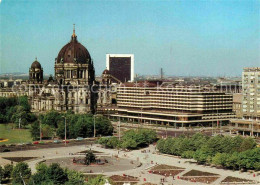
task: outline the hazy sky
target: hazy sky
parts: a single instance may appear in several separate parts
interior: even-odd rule
[[[44,73],[54,73],[54,61],[62,47],[70,41],[74,22],[76,26],[76,32],[78,39],[89,51],[93,59],[97,75],[105,69],[105,53],[133,53],[135,57],[135,73],[140,74],[159,74],[161,66],[166,75],[197,75],[218,76],[222,75],[231,76],[241,75],[242,67],[254,66],[260,67],[260,0],[222,1],[213,0],[199,1],[131,1],[120,0],[116,1],[92,1],[82,0],[78,1],[44,0],[33,1],[25,0],[2,0],[0,7],[0,63],[0,73],[11,72],[28,72],[30,66],[36,56],[44,69]]]

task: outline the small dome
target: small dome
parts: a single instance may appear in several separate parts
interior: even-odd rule
[[[37,61],[37,57],[33,63],[32,62],[31,68],[37,68],[41,69],[41,64]]]
[[[110,71],[106,69],[105,69],[102,74],[110,74]]]

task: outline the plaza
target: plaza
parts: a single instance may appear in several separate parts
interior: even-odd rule
[[[212,182],[208,181],[209,184],[229,184],[221,182],[228,177],[237,178],[249,180],[243,184],[255,184],[259,183],[259,174],[252,173],[213,168],[214,167],[199,165],[192,160],[178,158],[180,157],[158,154],[155,149],[155,146],[151,145],[145,149],[129,151],[120,151],[113,149],[107,149],[103,148],[99,145],[93,144],[95,145],[82,145],[66,147],[40,149],[36,150],[19,151],[4,153],[0,153],[0,165],[3,165],[11,163],[11,161],[3,158],[6,157],[14,157],[18,156],[23,157],[35,157],[27,161],[34,174],[36,171],[35,167],[37,163],[42,162],[58,162],[62,166],[81,171],[87,175],[101,174],[109,177],[114,175],[138,177],[139,181],[138,184],[150,183],[155,184],[159,184],[164,177],[164,184],[176,184],[180,185],[185,184],[206,184],[193,181],[187,176],[192,171],[200,171],[207,174],[213,174],[212,176],[215,180]],[[73,157],[80,156],[78,153],[89,149],[98,152],[97,156],[107,156],[114,160],[111,164],[115,162],[115,155],[118,156],[118,163],[114,165],[109,165],[104,168],[99,166],[91,167],[76,166],[72,164],[66,163],[64,159],[72,159]],[[159,165],[168,165],[178,169],[180,169],[173,179],[173,174],[166,175],[164,174],[156,174],[156,170],[152,171]],[[86,172],[92,168],[92,173],[88,173]],[[192,179],[199,178],[194,176]],[[134,160],[134,164],[130,163]]]

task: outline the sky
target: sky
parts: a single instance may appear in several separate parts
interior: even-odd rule
[[[159,1],[153,0],[148,1],[120,0],[109,1],[87,0],[0,0],[0,73],[19,72],[28,73],[30,65],[37,57],[43,68],[45,74],[54,74],[54,62],[61,48],[70,41],[74,23],[76,27],[76,33],[79,42],[87,48],[93,60],[97,76],[105,69],[105,54],[110,53],[117,54],[128,53],[135,54],[135,73],[139,75],[156,75],[160,73],[160,68],[163,68],[164,74],[172,76],[240,76],[244,67],[260,67],[260,0],[226,0],[221,1],[217,0],[194,1],[184,0]]]

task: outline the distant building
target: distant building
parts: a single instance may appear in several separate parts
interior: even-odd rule
[[[260,131],[260,68],[258,67],[253,67],[251,68],[244,68],[244,70],[242,74],[242,89],[243,93],[242,104],[242,114],[243,118],[241,119],[237,119],[231,120],[231,127],[232,127],[238,132],[242,132],[242,134],[258,135]]]
[[[113,118],[133,122],[172,125],[176,127],[202,126],[223,125],[227,125],[230,119],[236,117],[232,110],[233,102],[233,98],[232,94],[228,94],[221,92],[210,91],[200,86],[183,86],[176,84],[171,84],[161,82],[151,82],[129,83],[122,84],[117,87],[117,113],[109,115]]]
[[[134,55],[132,54],[106,54],[106,66],[109,71],[111,75],[122,82],[129,82],[127,81],[133,82],[134,80]]]
[[[236,114],[237,119],[238,118],[242,118],[243,114],[242,113],[242,101],[243,97],[242,93],[234,93],[233,96],[233,110]]]

